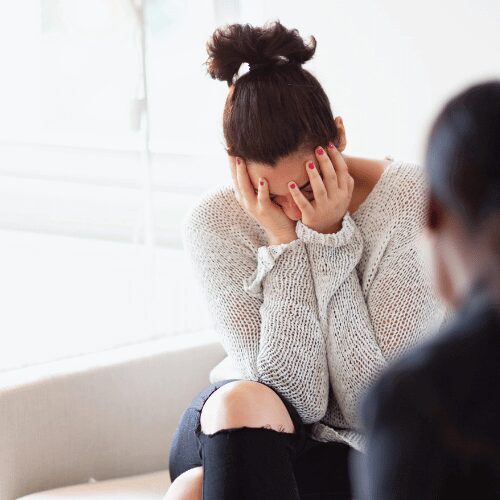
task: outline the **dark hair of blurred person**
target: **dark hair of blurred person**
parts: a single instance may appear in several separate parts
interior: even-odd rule
[[[448,102],[435,121],[429,136],[426,159],[426,168],[430,189],[428,212],[428,226],[434,245],[435,269],[438,274],[437,283],[443,297],[455,307],[459,307],[475,281],[484,279],[494,299],[498,303],[500,245],[500,81],[494,81],[472,87]]]

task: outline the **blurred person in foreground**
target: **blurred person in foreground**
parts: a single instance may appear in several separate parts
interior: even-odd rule
[[[452,322],[439,335],[400,359],[386,371],[364,399],[360,412],[367,437],[366,454],[351,457],[356,500],[409,499],[500,499],[500,300],[500,80],[471,87],[448,102],[435,121],[429,137],[426,155],[426,171],[429,186],[426,229],[429,239],[437,287],[442,297],[456,312]]]

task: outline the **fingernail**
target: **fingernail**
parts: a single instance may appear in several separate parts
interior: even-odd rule
[[[334,145],[332,141],[329,141],[328,144],[328,148],[330,149],[334,149]]]
[[[291,189],[295,189],[296,185],[295,183],[292,183],[289,185]]]
[[[310,169],[314,169],[315,168],[315,164],[313,162],[309,162],[308,165],[308,166]]]
[[[323,155],[324,151],[322,147],[318,147],[316,150],[316,154],[319,155]]]
[[[260,180],[260,185],[263,186],[264,185],[264,181],[262,180]]]
[[[241,161],[240,158],[237,158],[236,161],[238,165],[242,162]]]

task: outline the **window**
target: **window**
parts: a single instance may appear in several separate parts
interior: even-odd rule
[[[0,91],[0,239],[3,251],[1,296],[6,307],[0,327],[11,339],[0,358],[0,370],[160,336],[206,330],[212,326],[189,265],[181,250],[180,221],[201,192],[231,180],[222,145],[221,122],[227,87],[207,76],[205,42],[218,24],[238,13],[238,1],[122,0],[18,0],[0,5],[0,41],[5,53]]]
[[[227,89],[211,80],[203,63],[206,59],[205,44],[219,17],[234,10],[235,2],[185,2],[178,0],[151,0],[142,3],[131,0],[19,0],[0,7],[4,46],[17,47],[6,57],[7,77],[0,100],[3,119],[0,123],[0,173],[20,180],[20,189],[27,178],[38,181],[40,199],[30,207],[37,210],[36,228],[29,206],[11,204],[9,226],[27,230],[58,231],[63,234],[134,241],[144,232],[144,223],[153,225],[159,241],[180,246],[178,218],[201,192],[230,179],[222,147],[221,112]],[[57,212],[48,214],[45,222],[40,212],[51,209],[45,200],[60,182],[70,183],[80,192],[80,198],[66,205],[63,184]],[[102,207],[94,198],[104,189],[109,203],[106,230],[99,221]],[[141,35],[144,29],[146,75],[142,66]],[[85,224],[78,224],[77,205],[81,214],[88,212]],[[147,115],[142,114],[146,84],[148,91]],[[149,212],[151,220],[145,222],[140,210]],[[144,162],[145,147],[149,162]],[[145,203],[155,206],[148,211]],[[126,221],[120,214],[130,214]]]

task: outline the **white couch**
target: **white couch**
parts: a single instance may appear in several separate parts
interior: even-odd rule
[[[211,332],[163,339],[21,369],[0,373],[0,500],[41,500],[64,499],[97,500],[162,499],[170,483],[168,472],[168,454],[173,433],[183,410],[196,393],[209,383],[209,371],[224,358],[224,351]]]

